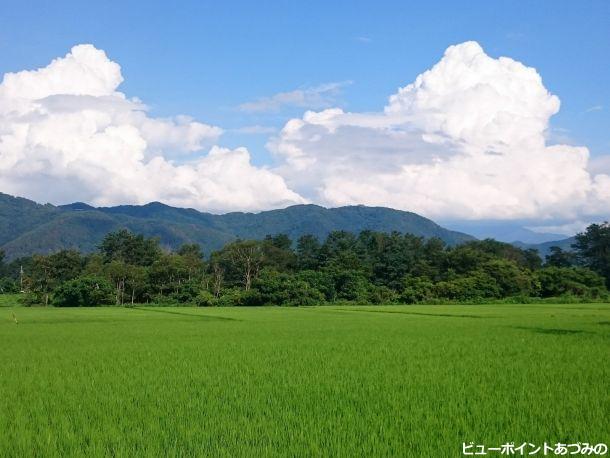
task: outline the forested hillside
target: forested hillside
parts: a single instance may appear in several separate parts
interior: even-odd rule
[[[427,238],[436,237],[451,245],[474,239],[470,236],[443,228],[432,221],[413,213],[378,207],[353,206],[330,209],[314,205],[299,205],[286,208],[258,213],[232,213],[221,215],[208,214],[191,209],[175,208],[156,202],[140,206],[124,206],[97,208],[81,203],[62,206],[40,205],[28,200],[0,194],[0,247],[5,253],[7,260],[27,255],[50,253],[63,249],[73,249],[88,253],[93,252],[107,232],[123,229],[150,237],[157,237],[162,247],[174,250],[185,243],[198,243],[206,255],[233,240],[240,239],[263,239],[266,235],[287,234],[293,241],[306,233],[324,239],[331,231],[340,230],[357,233],[363,230],[386,232],[397,231]]]

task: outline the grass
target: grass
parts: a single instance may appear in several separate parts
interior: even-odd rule
[[[22,296],[18,294],[0,294],[0,307],[13,307],[19,305],[19,298]]]
[[[222,309],[173,308],[96,308],[88,309],[12,308],[9,300],[0,310],[0,456],[349,456],[461,456],[462,441],[497,446],[505,442],[610,442],[610,304],[533,305],[419,306]],[[13,311],[20,323],[12,322]]]

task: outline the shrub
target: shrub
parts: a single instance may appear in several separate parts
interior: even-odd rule
[[[263,271],[254,284],[258,294],[259,305],[264,305],[266,304],[284,306],[297,306],[318,305],[324,302],[325,298],[323,294],[307,282],[299,279],[292,275],[273,271]]]
[[[95,277],[80,277],[75,279],[66,281],[54,290],[53,295],[53,305],[60,307],[95,306],[113,303],[113,289],[106,279]]]
[[[410,304],[416,303],[428,300],[434,298],[434,283],[425,277],[415,277],[409,275],[405,277],[404,283],[404,287],[400,296],[400,300],[405,303]]]
[[[171,302],[179,304],[194,303],[200,292],[200,289],[198,284],[194,282],[186,282],[179,286],[178,290],[170,293],[166,296]]]
[[[359,302],[368,302],[368,295],[371,285],[362,272],[355,270],[346,270],[344,271],[337,271],[333,272],[333,277],[335,284],[335,289],[337,293],[337,299],[341,300]]]
[[[502,292],[494,278],[484,272],[476,271],[466,276],[462,276],[448,280],[439,282],[434,285],[433,294],[434,297],[460,301],[478,301],[487,298],[496,298],[501,297]]]
[[[526,295],[537,294],[539,286],[531,271],[519,267],[514,261],[501,259],[496,259],[485,262],[475,274],[479,276],[479,281],[487,282],[490,292],[495,289],[500,289],[497,293],[494,290],[492,294],[487,294],[482,297],[506,297],[518,295]],[[485,280],[484,276],[488,276],[491,280]],[[494,281],[496,286],[491,285]],[[485,285],[479,285],[485,288]]]
[[[322,270],[304,270],[296,274],[296,278],[307,283],[309,287],[318,291],[323,295],[323,300],[330,302],[335,300],[337,295],[334,280],[332,276],[328,271]]]
[[[195,305],[199,307],[205,307],[216,306],[218,301],[210,292],[206,290],[201,290],[197,295],[194,300]]]
[[[586,268],[574,267],[547,267],[535,272],[540,283],[540,295],[543,297],[554,297],[568,295],[593,299],[606,297],[608,294],[605,284],[604,278],[598,274]]]
[[[434,285],[434,297],[460,301],[478,299],[482,297],[481,292],[475,289],[474,280],[468,277],[459,277],[454,279],[439,282]]]
[[[262,305],[259,291],[255,289],[251,289],[247,291],[239,288],[226,289],[221,296],[217,300],[217,305],[225,307],[238,306],[251,306]]]
[[[28,292],[22,295],[18,300],[20,304],[26,307],[30,307],[32,306],[44,304],[44,301],[41,295],[34,292]]]
[[[398,295],[395,291],[391,289],[386,286],[382,286],[372,285],[369,291],[368,296],[368,302],[375,304],[389,304],[396,303],[398,299]]]
[[[170,306],[174,307],[182,305],[181,304],[176,297],[169,295],[156,294],[150,298],[150,305],[165,306]]]
[[[321,292],[314,288],[309,287],[306,283],[301,289],[297,288],[293,289],[291,293],[292,297],[285,305],[292,306],[311,306],[320,305],[325,302],[325,296]]]
[[[12,279],[3,277],[4,278],[0,278],[0,292],[1,294],[5,294],[18,293],[20,290],[18,283]]]

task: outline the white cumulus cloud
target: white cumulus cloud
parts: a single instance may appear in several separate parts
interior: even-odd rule
[[[151,117],[143,103],[136,99],[130,99],[117,90],[123,80],[120,67],[92,45],[77,45],[64,57],[53,60],[48,66],[37,70],[5,74],[0,85],[0,191],[45,202],[62,203],[81,200],[100,205],[148,202],[158,200],[171,204],[213,211],[242,210],[257,210],[304,202],[303,198],[288,188],[282,177],[268,169],[252,166],[248,150],[241,148],[230,150],[214,146],[223,129],[198,122],[186,116],[179,116],[169,119]],[[207,155],[201,152],[211,147]]]
[[[276,208],[311,201],[331,206],[358,204],[389,206],[443,219],[533,219],[555,221],[592,220],[588,217],[610,213],[610,174],[608,156],[599,156],[590,162],[588,148],[566,144],[551,135],[549,120],[560,109],[560,100],[545,88],[538,71],[506,57],[492,58],[474,41],[449,47],[437,64],[389,97],[385,107],[376,112],[349,112],[331,106],[333,98],[345,83],[335,83],[278,94],[241,106],[244,111],[278,110],[288,105],[319,109],[290,120],[267,142],[278,161],[273,166],[255,167],[246,148],[228,149],[216,145],[223,130],[188,117],[154,118],[144,103],[118,91],[123,79],[120,66],[90,44],[75,46],[70,53],[37,70],[5,74],[0,85],[0,191],[44,202],[62,203],[80,200],[99,205],[149,202],[153,200],[215,212]],[[272,133],[267,127],[248,126],[241,133]]]
[[[587,148],[567,145],[548,145],[545,140],[550,117],[559,111],[560,100],[546,90],[536,70],[506,57],[492,58],[475,42],[467,42],[448,48],[439,62],[389,98],[383,111],[372,113],[351,113],[332,108],[317,112],[307,112],[302,118],[289,120],[280,133],[267,145],[282,161],[277,169],[294,189],[314,200],[333,206],[349,204],[381,205],[414,211],[431,217],[456,218],[573,218],[580,214],[601,214],[610,211],[610,177],[604,174],[592,175],[587,168],[589,153]]]

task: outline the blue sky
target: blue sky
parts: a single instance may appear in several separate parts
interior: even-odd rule
[[[214,2],[182,1],[177,5],[160,1],[122,2],[28,2],[4,1],[0,21],[0,73],[40,67],[78,43],[91,43],[107,52],[110,58],[121,64],[125,80],[121,88],[127,95],[141,97],[159,117],[182,113],[228,129],[255,124],[279,126],[291,115],[297,114],[298,109],[271,115],[242,114],[234,108],[244,102],[284,91],[331,82],[352,81],[340,97],[341,105],[351,110],[366,111],[380,110],[389,95],[435,63],[448,45],[476,39],[491,56],[509,56],[539,70],[547,89],[561,98],[562,108],[551,123],[577,144],[586,144],[593,154],[610,153],[610,2],[602,1],[556,1],[516,2],[512,1],[426,2],[381,1],[241,2]],[[265,153],[265,135],[238,135],[230,133],[223,139],[228,146],[248,145],[256,159]]]
[[[72,182],[62,182],[62,192],[50,198],[55,204],[68,200],[87,200],[102,204],[140,202],[152,198],[218,212],[235,209],[256,210],[307,201],[331,206],[359,202],[413,209],[440,220],[510,219],[539,227],[575,226],[610,213],[603,203],[610,171],[610,1],[535,1],[402,2],[398,1],[268,2],[84,2],[80,1],[26,2],[1,1],[0,24],[0,74],[45,68],[55,58],[62,58],[77,44],[90,43],[108,55],[98,62],[101,69],[119,63],[124,80],[117,91],[144,101],[150,118],[170,118],[183,113],[206,125],[219,126],[224,132],[219,140],[207,132],[211,143],[201,142],[199,155],[206,156],[213,143],[232,150],[243,145],[249,150],[249,158],[226,152],[223,160],[242,158],[253,171],[244,182],[269,183],[270,195],[281,193],[282,199],[238,204],[228,199],[198,194],[186,184],[180,190],[110,194],[96,199],[96,188],[78,185],[92,171],[81,169],[68,170]],[[395,157],[398,146],[372,126],[389,105],[388,98],[440,61],[449,45],[476,41],[506,79],[507,97],[520,98],[512,85],[526,74],[500,68],[500,55],[536,69],[546,89],[561,99],[561,108],[543,128],[547,147],[557,143],[586,146],[606,175],[582,177],[583,161],[562,162],[579,173],[563,176],[561,161],[555,161],[548,170],[556,175],[546,203],[543,189],[514,195],[503,183],[495,189],[507,196],[495,206],[487,202],[484,209],[461,209],[458,201],[435,206],[429,192],[411,201],[412,190],[399,186],[404,177],[380,176],[386,187],[373,200],[361,198],[375,193],[356,192],[349,186],[363,179],[363,173],[376,159],[344,155],[361,144],[379,154],[381,175],[395,165],[416,149],[420,156],[409,157],[409,165],[450,157],[464,140],[459,132],[451,146],[434,150],[427,136],[430,118],[409,112],[402,122],[414,123],[400,131],[410,143]],[[290,119],[303,123],[297,134],[326,147],[307,157],[314,162],[335,155],[329,166],[334,172],[318,182],[304,182],[287,151],[304,145],[283,136],[275,147],[270,145]],[[331,138],[314,132],[319,121],[302,120],[307,108],[319,112],[329,107],[356,114],[358,131],[349,115],[332,114],[343,134]],[[508,101],[517,112],[520,103],[540,105],[530,115],[549,119],[554,102],[536,94],[537,84],[523,86],[523,101]],[[306,101],[281,104],[274,109],[247,110],[248,104],[267,103],[305,94]],[[562,187],[595,188],[595,201],[562,195]],[[2,181],[0,172],[0,185],[16,194],[36,175]],[[468,57],[479,48],[465,46],[453,58],[453,64],[469,66]],[[177,165],[191,161],[193,156],[180,156],[169,150],[161,157]],[[393,136],[396,120],[385,117],[383,128]],[[361,164],[345,173],[339,161],[353,161]],[[26,196],[40,201],[47,195],[43,188]],[[492,87],[495,81],[488,74],[480,83]],[[189,198],[175,197],[187,188],[194,194]],[[215,155],[199,168],[212,169]],[[41,180],[58,187],[55,179],[45,175]],[[352,184],[338,179],[353,172]],[[420,157],[429,148],[435,159]],[[581,154],[575,149],[566,152],[574,158]],[[512,124],[507,121],[501,128],[508,133]],[[154,139],[166,149],[170,141]],[[76,155],[66,146],[62,154]],[[307,173],[312,176],[320,171],[312,168]],[[401,199],[387,198],[403,192]],[[518,155],[517,141],[511,151]],[[109,83],[109,95],[116,89]]]

